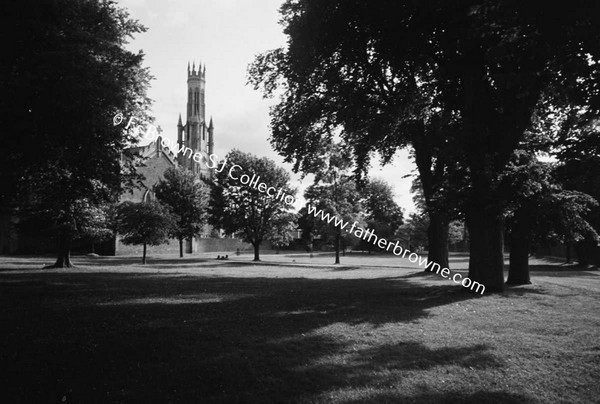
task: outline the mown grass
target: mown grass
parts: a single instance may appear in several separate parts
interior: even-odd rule
[[[99,402],[181,402],[264,403],[271,402],[326,403],[395,402],[418,403],[593,403],[600,397],[600,278],[597,271],[582,271],[544,261],[534,261],[532,286],[513,288],[503,295],[476,296],[442,278],[420,275],[420,269],[366,256],[354,258],[347,267],[276,264],[280,257],[271,257],[271,265],[255,265],[237,260],[216,262],[205,258],[156,258],[144,268],[134,258],[78,259],[79,270],[40,271],[41,259],[0,258],[0,360],[1,402]],[[464,261],[461,256],[452,258],[459,269]]]

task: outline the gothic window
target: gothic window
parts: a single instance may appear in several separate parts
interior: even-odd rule
[[[146,190],[143,196],[143,198],[142,202],[146,203],[147,202],[153,201],[153,196],[151,191],[150,190]]]

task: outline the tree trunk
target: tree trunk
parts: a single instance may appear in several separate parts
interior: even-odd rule
[[[254,249],[254,260],[252,261],[260,261],[259,253],[260,241],[256,241],[258,242],[252,242],[251,244],[253,245]]]
[[[512,232],[510,239],[510,258],[508,279],[506,283],[510,285],[518,285],[531,284],[529,270],[529,266],[528,262],[529,258],[529,249],[530,241],[526,234],[522,234],[517,230]]]
[[[568,241],[565,245],[566,251],[565,256],[566,254],[566,259],[565,263],[570,264],[571,262],[571,243],[569,242]]]
[[[587,267],[590,263],[589,251],[590,245],[588,245],[587,240],[582,240],[584,241],[580,241],[575,244],[575,250],[577,254],[578,265],[583,267]]]
[[[95,252],[95,242],[92,242],[91,245],[91,253],[94,254]]]
[[[503,234],[503,228],[500,216],[492,212],[487,212],[481,208],[472,208],[467,214],[467,222],[470,239],[469,279],[484,285],[486,292],[503,292],[505,289],[504,279]]]
[[[449,234],[449,224],[441,215],[434,213],[429,213],[430,222],[427,230],[428,244],[428,261],[432,261],[439,264],[443,268],[449,268],[448,236]],[[426,268],[424,272],[430,272],[430,269]]]
[[[336,233],[335,242],[335,264],[339,264],[340,262],[340,239],[341,239],[339,231]]]
[[[183,239],[181,236],[179,239],[179,248],[180,258],[183,258],[184,254],[183,253]]]
[[[142,264],[146,264],[146,258],[147,246],[145,242],[143,245],[143,251]]]
[[[55,268],[74,268],[70,260],[71,240],[71,235],[61,234],[59,237],[59,251],[57,259],[55,263],[56,264],[45,266],[44,269]]]

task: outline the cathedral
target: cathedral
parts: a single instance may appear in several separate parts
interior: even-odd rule
[[[190,148],[194,153],[199,152],[204,157],[200,163],[180,153],[177,158],[178,165],[184,167],[199,175],[202,179],[209,180],[212,178],[212,171],[205,164],[208,159],[208,155],[213,154],[214,140],[214,129],[212,117],[207,125],[206,119],[205,88],[206,66],[198,66],[198,71],[193,63],[191,70],[188,62],[187,81],[188,92],[186,122],[184,126],[180,114],[177,126],[177,138],[178,144]]]
[[[213,152],[214,142],[214,126],[211,118],[209,123],[206,122],[205,86],[206,82],[206,67],[201,65],[196,68],[195,63],[190,67],[188,62],[187,75],[187,107],[185,125],[180,113],[177,124],[177,140],[178,148],[186,150],[176,153],[165,147],[160,136],[148,145],[135,147],[126,150],[121,158],[126,159],[142,158],[145,164],[136,170],[144,176],[143,185],[122,195],[121,201],[141,202],[154,198],[153,189],[154,185],[162,178],[163,174],[168,168],[177,166],[186,168],[194,173],[202,180],[208,184],[212,183],[213,171],[207,167],[206,163]],[[214,230],[210,226],[206,225],[202,234],[196,239],[187,241],[185,248],[187,253],[216,249],[220,251],[220,246],[225,240],[216,243],[210,238]],[[128,246],[120,243],[117,237],[114,243],[114,254],[123,254],[134,252],[140,246]],[[153,246],[152,251],[157,252],[170,252],[174,249],[172,243],[159,246]],[[197,153],[201,154],[204,158],[200,159],[190,158]],[[241,246],[236,244],[236,248]]]
[[[212,182],[212,170],[207,167],[208,155],[213,154],[214,140],[214,126],[212,120],[207,124],[206,119],[205,89],[206,67],[198,66],[197,70],[194,62],[191,68],[188,62],[187,77],[187,107],[186,122],[184,126],[180,113],[177,125],[177,143],[183,150],[179,153],[175,153],[165,146],[160,136],[153,142],[145,146],[140,146],[127,149],[123,154],[122,159],[142,158],[145,164],[136,170],[145,177],[142,187],[133,190],[122,195],[121,201],[129,200],[135,202],[141,202],[153,197],[152,188],[160,179],[167,168],[177,166],[186,168],[196,174],[199,178],[208,183]],[[204,157],[199,161],[190,157],[199,152]]]

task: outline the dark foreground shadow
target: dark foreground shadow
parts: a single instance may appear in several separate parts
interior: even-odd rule
[[[382,367],[416,371],[446,364],[468,367],[495,368],[503,366],[482,344],[467,347],[431,349],[416,341],[382,342],[379,346],[354,352],[345,338],[319,331],[326,327],[342,327],[349,324],[368,324],[377,328],[388,323],[409,323],[428,316],[431,308],[473,298],[473,294],[457,293],[453,285],[419,286],[402,279],[350,280],[326,280],[259,278],[204,278],[162,274],[38,273],[4,274],[0,281],[0,319],[4,330],[0,338],[2,394],[4,402],[99,402],[309,402],[323,392],[347,386],[369,386],[385,382],[374,371]],[[324,366],[322,358],[345,354],[348,360]],[[397,399],[383,396],[373,398],[378,402]],[[420,402],[421,397],[411,397],[412,402]]]

